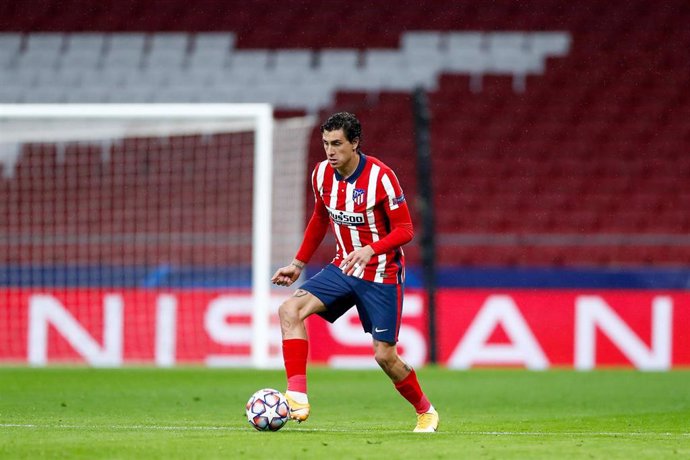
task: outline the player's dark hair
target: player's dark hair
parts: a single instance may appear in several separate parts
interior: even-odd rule
[[[356,139],[359,139],[359,145],[362,145],[362,131],[360,122],[354,114],[347,112],[341,112],[331,115],[321,126],[321,134],[325,131],[332,131],[342,129],[347,141],[352,142]]]

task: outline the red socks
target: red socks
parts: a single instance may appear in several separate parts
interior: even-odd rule
[[[307,382],[306,373],[308,353],[308,340],[298,338],[283,340],[283,356],[287,379],[287,390],[303,393],[307,394]],[[394,384],[397,391],[408,401],[414,406],[417,413],[425,413],[430,409],[431,405],[426,396],[421,389],[415,372],[413,369],[403,380]]]
[[[296,339],[289,339],[283,340],[283,356],[287,379],[287,390],[296,392],[307,393],[307,387],[306,372],[308,352],[308,341],[304,339],[298,338]]]
[[[419,414],[427,412],[430,409],[431,405],[429,401],[421,389],[415,372],[413,369],[406,378],[394,384],[398,392],[415,407],[416,412]]]

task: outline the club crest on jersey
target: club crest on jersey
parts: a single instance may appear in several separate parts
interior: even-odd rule
[[[355,188],[353,191],[352,198],[354,202],[356,205],[360,205],[364,202],[366,191],[367,190],[363,189]]]

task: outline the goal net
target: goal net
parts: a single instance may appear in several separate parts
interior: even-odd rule
[[[53,362],[80,362],[107,366],[142,362],[165,366],[181,362],[244,366],[272,367],[280,364],[280,333],[275,314],[282,294],[273,296],[270,281],[273,269],[290,261],[301,240],[304,222],[308,140],[314,122],[308,117],[274,121],[269,104],[114,104],[68,105],[0,105],[0,346],[0,361],[43,365]]]

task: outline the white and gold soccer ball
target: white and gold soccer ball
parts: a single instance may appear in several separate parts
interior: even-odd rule
[[[246,413],[248,421],[254,428],[260,431],[277,431],[283,427],[289,419],[289,408],[285,396],[277,390],[269,388],[265,388],[257,391],[249,399],[246,406]]]

